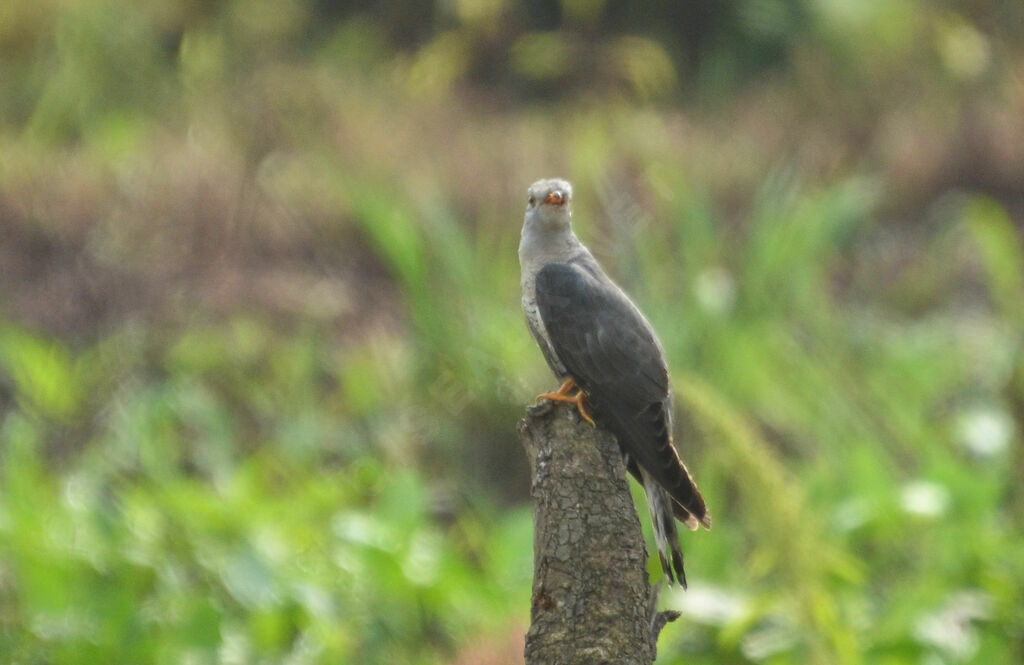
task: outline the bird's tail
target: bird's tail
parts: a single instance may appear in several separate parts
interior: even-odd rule
[[[641,468],[640,473],[647,498],[652,520],[656,543],[664,572],[670,583],[677,581],[683,589],[688,588],[684,570],[684,559],[674,517],[674,507],[676,503],[664,488],[654,478]]]
[[[675,480],[668,488],[675,517],[682,522],[691,530],[696,530],[701,526],[711,530],[712,523],[711,516],[704,499],[697,485],[685,464],[675,450],[674,443],[670,438],[669,444],[672,448],[678,467]]]

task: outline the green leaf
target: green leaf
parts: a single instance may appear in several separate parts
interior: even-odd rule
[[[978,196],[970,199],[965,206],[964,215],[971,233],[981,251],[993,299],[1010,320],[1024,321],[1024,243],[1004,207],[990,198]]]
[[[14,382],[19,402],[37,409],[43,415],[59,419],[68,419],[81,408],[83,390],[72,355],[65,347],[54,341],[45,340],[15,327],[0,328],[0,369],[4,369]]]

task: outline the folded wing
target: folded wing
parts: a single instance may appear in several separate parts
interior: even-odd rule
[[[699,523],[710,529],[710,516],[700,492],[673,445],[671,421],[671,402],[668,373],[663,351],[649,323],[623,293],[596,267],[570,263],[554,263],[545,266],[538,272],[535,283],[537,306],[552,346],[560,361],[587,396],[592,413],[599,424],[614,434],[630,461],[631,471],[640,478],[636,464],[667,491],[672,500],[675,517],[694,529]]]

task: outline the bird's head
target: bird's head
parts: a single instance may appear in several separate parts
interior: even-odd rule
[[[540,180],[531,185],[528,190],[525,217],[526,226],[531,226],[540,231],[562,231],[570,229],[571,213],[572,187],[570,183],[562,179],[554,178]]]

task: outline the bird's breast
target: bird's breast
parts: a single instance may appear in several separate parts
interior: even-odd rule
[[[529,328],[551,369],[557,377],[562,378],[567,375],[567,371],[554,349],[537,305],[534,279],[528,278],[523,280],[522,289],[522,306]]]

